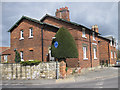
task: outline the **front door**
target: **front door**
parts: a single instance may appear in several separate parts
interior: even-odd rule
[[[54,57],[51,56],[51,50],[49,50],[49,61],[54,61]]]

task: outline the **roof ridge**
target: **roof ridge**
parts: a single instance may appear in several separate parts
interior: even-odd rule
[[[31,18],[27,16],[25,16],[23,15],[11,28],[7,31],[10,32],[14,27],[18,26],[19,22],[23,19],[31,20],[32,21],[40,24],[44,24],[44,23],[36,19]],[[58,27],[57,28],[59,27],[55,26],[48,24],[49,25],[54,27]],[[46,24],[47,24],[47,23],[46,22]]]
[[[92,31],[93,30],[89,28],[80,24],[74,22],[68,21],[64,19],[59,18],[54,16],[52,16],[48,14],[47,14],[41,19],[39,20],[42,22],[44,20],[46,16],[47,16],[60,20],[65,21],[65,22],[73,24],[77,26],[81,26],[87,29],[98,34],[100,34],[100,33],[93,31]]]

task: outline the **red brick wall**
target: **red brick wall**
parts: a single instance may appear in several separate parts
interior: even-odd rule
[[[15,54],[14,49],[16,48],[18,52],[23,51],[23,58],[25,61],[28,60],[38,60],[42,61],[42,51],[41,36],[41,28],[42,26],[38,24],[32,22],[24,19],[19,25],[18,27],[14,29],[11,33],[11,58],[12,62],[14,62]],[[44,60],[45,62],[47,58],[46,54],[48,54],[48,48],[51,44],[52,37],[55,35],[56,29],[55,31],[52,27],[52,30],[49,26],[49,28],[47,28],[44,30],[43,31],[43,42],[44,56]],[[33,38],[29,38],[29,28],[32,27],[33,29]],[[20,30],[22,30],[23,28],[24,34],[24,40],[19,40],[20,38]],[[32,52],[28,49],[32,48],[33,50]]]
[[[86,37],[88,38],[83,38],[82,35],[82,27],[79,27],[79,28],[74,25],[66,23],[67,22],[60,21],[53,18],[47,17],[43,22],[49,23],[50,24],[55,25],[59,27],[62,27],[67,28],[74,38],[75,39],[78,50],[79,55],[78,58],[80,60],[80,64],[81,68],[84,68],[91,67],[90,54],[90,45],[89,36],[89,32],[90,31],[86,30]],[[91,48],[92,56],[92,66],[94,67],[99,65],[99,53],[98,55],[99,49],[98,51],[98,46],[97,47],[97,58],[95,61],[93,55],[94,55],[93,52],[93,48]],[[88,45],[87,56],[88,60],[83,60],[83,46],[82,45],[83,43]],[[97,37],[96,36],[96,41],[93,41],[92,37],[93,38],[91,34],[90,39],[91,37],[91,43],[92,41],[91,46],[93,46],[92,43],[96,43],[98,45],[98,41]],[[75,63],[71,63],[74,65],[71,66],[77,66],[76,65],[76,62],[75,65],[74,64]]]
[[[109,49],[109,41],[102,38],[99,38],[100,43],[99,44],[99,49],[100,61],[104,60],[105,63],[107,59],[109,61],[110,57],[109,59],[109,52],[110,54]]]
[[[79,64],[78,60],[80,59],[76,58],[67,58],[66,61],[67,67],[72,67],[70,68],[78,67],[78,62]]]
[[[117,55],[116,46],[115,48],[113,44],[111,47],[109,43],[110,51],[110,64],[115,64],[115,63],[117,59]],[[113,58],[111,58],[111,50],[113,53]],[[114,56],[114,51],[116,54],[116,59]]]
[[[100,43],[99,44],[99,50],[100,60],[104,60],[105,63],[107,59],[110,63],[111,64],[115,64],[116,60],[116,58],[114,58],[114,52],[116,52],[116,56],[117,58],[117,54],[116,49],[113,44],[111,47],[109,41],[101,38],[99,38]],[[111,58],[111,49],[113,53],[113,58]]]

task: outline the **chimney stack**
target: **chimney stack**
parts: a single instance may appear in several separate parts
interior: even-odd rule
[[[98,25],[93,25],[92,28],[92,30],[98,33]]]
[[[69,12],[68,7],[63,8],[63,7],[59,9],[57,9],[55,15],[56,13],[56,17],[69,21],[70,21],[69,14]]]

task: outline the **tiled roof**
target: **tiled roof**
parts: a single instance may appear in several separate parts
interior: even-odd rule
[[[9,55],[10,53],[10,48],[7,49],[2,52],[2,55]]]
[[[74,22],[69,21],[59,18],[57,18],[57,17],[46,14],[40,21],[43,22],[43,20],[47,17],[49,17],[62,21],[72,24],[76,26],[80,26],[89,30],[92,32],[94,32],[100,35],[101,34],[94,31],[93,30],[86,27],[82,25],[78,24]]]
[[[0,55],[7,50],[11,48],[9,47],[0,47]],[[7,51],[6,54],[8,53]]]
[[[40,22],[39,20],[33,19],[29,17],[25,16],[22,16],[12,27],[7,31],[10,32],[14,29],[14,28],[18,26],[20,22],[24,19],[26,19],[33,22],[44,25],[47,25],[52,27],[59,28],[59,27],[46,23]]]

